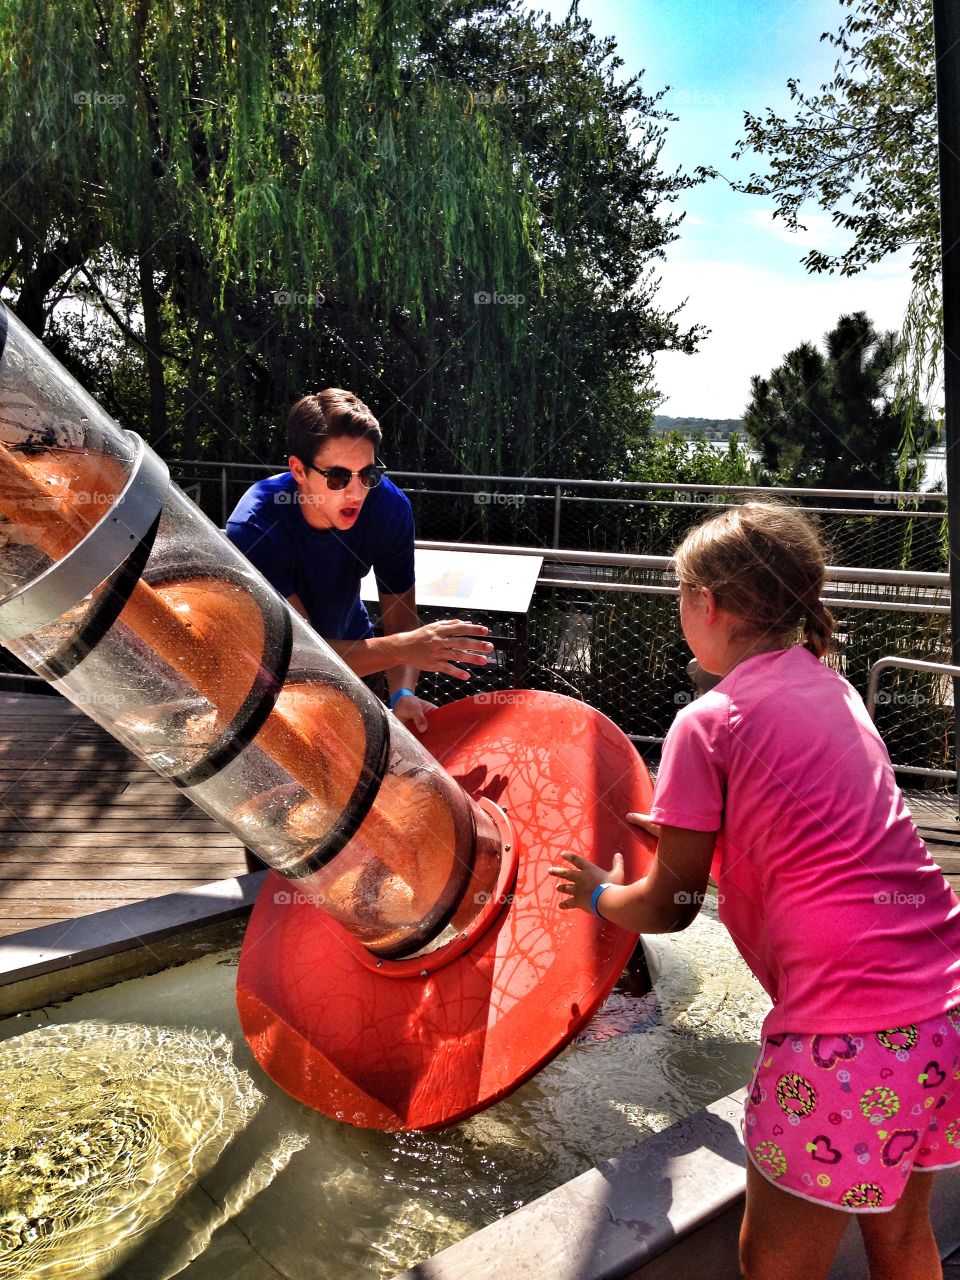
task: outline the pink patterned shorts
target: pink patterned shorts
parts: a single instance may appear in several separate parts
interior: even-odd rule
[[[806,1199],[851,1212],[882,1212],[894,1208],[913,1169],[935,1170],[960,1163],[960,1006],[948,1012],[915,1024],[878,1031],[849,1034],[771,1036],[763,1041],[744,1109],[743,1131],[746,1148],[755,1166],[772,1183]]]

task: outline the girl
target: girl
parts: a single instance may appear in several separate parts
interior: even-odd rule
[[[751,1280],[814,1280],[825,1276],[851,1214],[858,1216],[873,1280],[934,1280],[942,1275],[929,1217],[930,1171],[960,1162],[960,904],[920,839],[895,782],[888,755],[856,691],[822,662],[834,622],[819,598],[825,575],[824,553],[806,517],[792,508],[752,502],[715,516],[689,533],[675,555],[683,633],[700,666],[723,677],[716,687],[679,713],[665,740],[651,814],[627,816],[659,838],[657,858],[647,879],[624,885],[622,856],[615,853],[610,873],[576,855],[564,855],[569,866],[553,868],[564,909],[583,908],[638,934],[686,928],[698,912],[711,868],[718,885],[719,914],[744,958],[773,1001],[744,1110],[743,1133],[748,1154],[746,1207],[740,1242],[742,1271]],[[801,626],[805,644],[793,643]]]

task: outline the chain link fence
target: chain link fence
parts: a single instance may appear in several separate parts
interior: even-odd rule
[[[498,692],[521,686],[549,690],[580,698],[601,710],[631,736],[648,761],[655,762],[664,736],[678,709],[692,700],[696,692],[686,670],[691,657],[679,627],[676,588],[666,568],[607,569],[607,581],[581,578],[565,583],[557,575],[571,568],[547,560],[526,618],[504,621],[503,615],[469,612],[470,620],[488,624],[497,648],[493,665],[474,671],[469,682],[423,673],[418,687],[424,696],[439,703],[474,692],[495,699]],[[865,696],[870,668],[883,656],[900,655],[941,663],[950,661],[950,626],[947,584],[845,580],[831,582],[826,598],[836,618],[835,640],[827,660]],[[908,774],[912,785],[946,790],[954,777],[953,682],[940,674],[892,669],[882,674],[874,718],[896,766]],[[451,615],[435,610],[420,610],[425,620]]]
[[[827,590],[837,619],[835,650],[829,659],[864,695],[871,665],[884,655],[950,661],[949,597],[946,582],[945,496],[940,494],[844,493],[836,491],[763,490],[518,478],[502,479],[394,473],[415,508],[419,539],[460,546],[466,543],[534,548],[545,553],[545,564],[526,618],[470,609],[470,619],[489,625],[496,644],[496,660],[465,683],[424,673],[419,688],[437,702],[477,692],[490,696],[519,685],[564,693],[585,700],[609,715],[652,759],[678,708],[694,697],[667,558],[688,528],[715,511],[751,496],[785,495],[817,516],[834,566],[849,566]],[[926,671],[885,670],[876,699],[876,720],[897,765],[916,772],[926,786],[946,787],[954,766],[952,681]],[[280,467],[213,463],[173,463],[173,477],[220,527],[249,484]],[[579,563],[576,555],[550,555],[561,546],[580,552],[631,553],[650,561],[628,565]],[[2,670],[18,671],[15,659],[3,654]],[[424,621],[447,614],[421,608]]]
[[[612,717],[653,759],[676,710],[695,695],[686,671],[689,655],[680,632],[675,597],[665,566],[640,568],[550,563],[550,551],[559,548],[667,558],[688,529],[706,516],[751,497],[781,497],[801,505],[817,519],[832,565],[884,572],[832,583],[829,591],[837,621],[835,648],[829,659],[864,695],[871,665],[890,654],[948,663],[950,652],[949,596],[946,581],[929,578],[947,571],[945,494],[751,489],[652,483],[635,484],[521,477],[509,478],[390,472],[411,499],[420,539],[438,543],[525,547],[543,550],[547,560],[527,619],[471,610],[471,619],[488,624],[497,644],[496,661],[466,683],[424,674],[422,692],[440,702],[474,691],[493,696],[520,683],[582,698]],[[897,765],[909,770],[926,786],[945,787],[953,775],[953,682],[924,672],[893,670],[884,673],[876,700],[875,719]],[[221,526],[248,484],[279,468],[184,463],[177,477]],[[421,609],[425,621],[441,615],[440,611]],[[924,577],[920,582],[901,581],[903,574]]]
[[[411,499],[420,538],[433,541],[668,555],[693,523],[716,511],[752,496],[769,497],[776,492],[817,515],[831,563],[878,568],[936,571],[946,569],[945,498],[944,494],[794,489],[758,489],[624,482],[461,476],[390,471],[391,476]],[[249,464],[184,462],[171,465],[176,480],[221,527],[246,488],[258,479],[283,469]]]

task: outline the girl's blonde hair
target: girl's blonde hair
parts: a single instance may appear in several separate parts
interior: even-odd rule
[[[825,577],[825,552],[815,527],[798,508],[766,502],[748,502],[720,513],[690,531],[677,549],[673,562],[682,584],[711,590],[719,606],[747,623],[750,629],[781,637],[785,643],[802,626],[805,646],[819,658],[826,652],[834,628],[834,619],[820,599]]]

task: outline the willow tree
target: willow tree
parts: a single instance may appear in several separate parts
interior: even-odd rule
[[[141,425],[166,449],[278,460],[275,426],[290,400],[311,384],[340,382],[369,398],[407,458],[482,468],[533,464],[544,448],[552,458],[591,419],[642,414],[649,400],[649,357],[659,344],[693,341],[653,307],[646,265],[673,233],[652,210],[676,188],[656,172],[659,124],[638,148],[626,134],[629,111],[658,115],[636,87],[615,91],[608,56],[576,19],[555,26],[519,16],[516,0],[440,4],[417,0],[85,0],[71,5],[8,0],[0,12],[0,276],[23,319],[96,377],[111,409],[137,419],[137,362],[146,372]],[[534,61],[538,96],[518,119],[503,94],[504,64],[520,49]],[[85,334],[77,312],[56,307],[67,292],[95,298],[106,323]],[[619,339],[584,378],[584,349],[606,333]],[[637,190],[611,203],[603,229],[593,206],[627,177]]]
[[[422,51],[428,66],[451,84],[466,85],[504,135],[514,139],[532,176],[539,218],[543,289],[527,301],[527,335],[514,361],[505,357],[496,390],[524,448],[513,452],[516,466],[541,474],[613,476],[626,474],[647,434],[659,396],[653,383],[653,355],[664,348],[694,351],[701,329],[680,327],[678,312],[659,306],[657,268],[682,219],[668,211],[692,180],[660,169],[660,155],[670,117],[660,106],[661,93],[647,93],[641,75],[623,78],[615,40],[597,38],[573,5],[567,18],[555,24],[507,0],[494,6],[481,0],[443,0],[437,6],[438,24]]]

